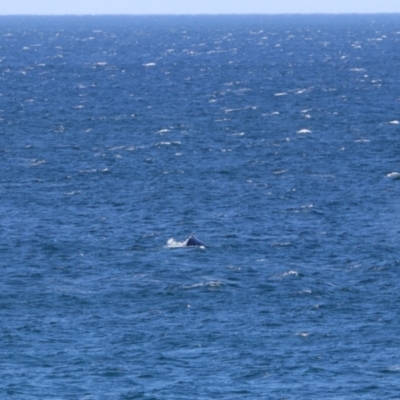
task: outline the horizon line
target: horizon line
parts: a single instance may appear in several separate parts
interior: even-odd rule
[[[166,16],[164,17],[173,16],[303,16],[326,15],[340,16],[343,15],[400,15],[400,10],[395,12],[294,12],[260,13],[255,12],[243,13],[158,13],[137,13],[139,14],[131,13],[92,13],[94,14],[86,13],[81,14],[75,13],[63,13],[27,14],[20,13],[0,14],[0,17],[43,17],[64,16],[69,17],[74,16],[79,17],[124,16],[145,16],[149,17],[154,16]]]

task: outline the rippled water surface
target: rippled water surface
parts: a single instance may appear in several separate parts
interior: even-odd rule
[[[397,399],[400,392],[400,248],[400,15],[372,15],[364,16],[74,17],[0,17],[0,397],[18,399],[355,399]],[[193,232],[206,247],[184,247],[184,240]]]

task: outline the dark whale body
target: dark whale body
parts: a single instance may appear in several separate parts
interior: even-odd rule
[[[198,246],[202,246],[205,247],[205,244],[199,240],[193,235],[191,235],[186,241],[186,242],[185,246],[190,247]]]

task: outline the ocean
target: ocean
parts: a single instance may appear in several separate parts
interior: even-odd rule
[[[400,14],[376,15],[305,15],[8,17],[0,16],[0,399],[43,400],[312,399],[400,399]],[[206,246],[186,247],[184,241],[193,233]]]

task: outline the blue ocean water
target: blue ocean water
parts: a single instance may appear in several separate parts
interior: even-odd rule
[[[0,397],[4,399],[355,399],[400,399],[400,110],[400,15],[311,16],[39,17],[0,17]],[[203,248],[181,246],[192,232],[207,245]]]

